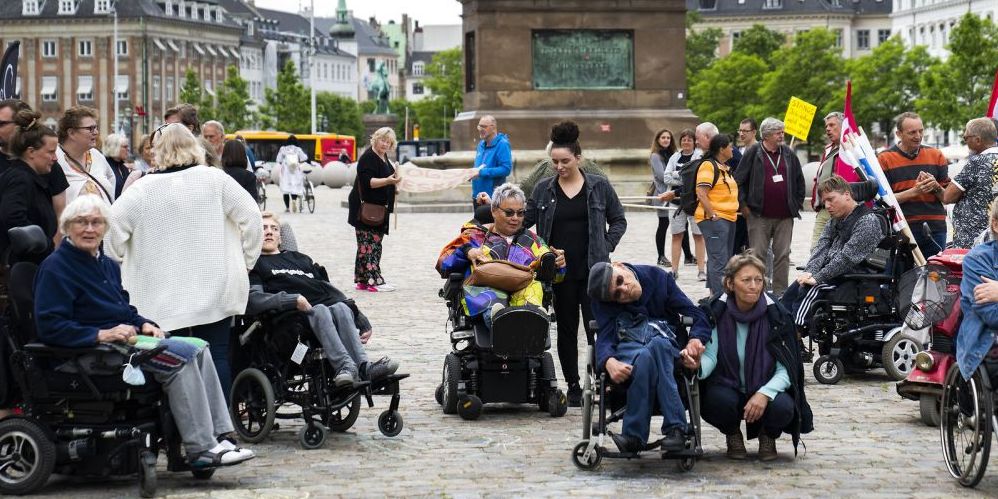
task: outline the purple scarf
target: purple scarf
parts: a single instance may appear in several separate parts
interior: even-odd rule
[[[757,392],[772,376],[774,369],[774,360],[767,347],[769,332],[766,297],[762,296],[753,308],[745,313],[738,309],[734,295],[729,293],[726,302],[726,308],[717,325],[718,341],[718,363],[716,371],[722,384],[740,390],[740,362],[737,349],[737,332],[736,323],[747,323],[749,328],[745,346],[745,365],[744,370],[746,394],[751,395]]]

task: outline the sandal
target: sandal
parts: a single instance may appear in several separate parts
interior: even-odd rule
[[[237,448],[231,449],[226,446],[216,446],[214,449],[202,452],[195,455],[189,462],[190,467],[195,470],[216,468],[235,465],[249,460],[255,457],[254,452],[248,449]]]

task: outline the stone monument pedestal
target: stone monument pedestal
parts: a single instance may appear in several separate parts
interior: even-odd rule
[[[395,129],[399,121],[398,116],[394,114],[365,114],[362,116],[362,120],[365,130],[365,135],[360,142],[358,140],[358,147],[362,142],[365,146],[368,144],[370,137],[375,131],[383,127],[388,127]]]

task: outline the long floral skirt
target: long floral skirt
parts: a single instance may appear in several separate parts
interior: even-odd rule
[[[380,285],[385,283],[381,274],[380,263],[382,252],[382,245],[384,234],[376,230],[356,229],[357,249],[355,264],[355,283],[362,283],[372,285]]]

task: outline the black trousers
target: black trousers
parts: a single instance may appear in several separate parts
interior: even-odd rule
[[[665,245],[667,236],[669,233],[669,216],[658,216],[658,224],[655,235],[655,241],[658,259],[661,259],[665,254]]]
[[[568,384],[579,383],[580,377],[578,363],[578,337],[580,308],[585,327],[593,317],[590,300],[587,293],[587,280],[566,280],[561,283],[554,285],[554,309],[557,321],[557,349],[565,380]],[[594,340],[594,336],[586,326],[587,339],[591,344]]]
[[[712,382],[706,382],[701,385],[701,414],[703,419],[726,435],[730,435],[738,432],[744,413],[744,408],[748,400],[748,396],[733,388]],[[776,439],[790,423],[795,411],[794,401],[787,393],[780,393],[768,403],[761,418],[755,422],[748,425],[750,434],[761,431],[770,437]]]
[[[741,253],[749,246],[747,224],[745,217],[739,215],[736,222],[734,237],[734,245],[733,256]]]

